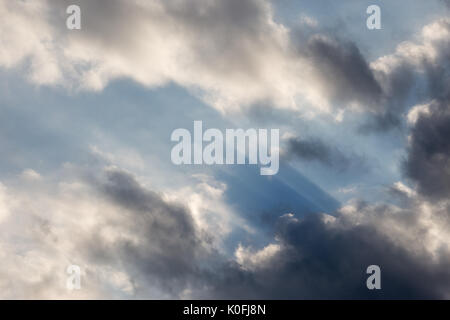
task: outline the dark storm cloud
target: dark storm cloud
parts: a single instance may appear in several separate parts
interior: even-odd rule
[[[392,299],[445,298],[450,284],[450,257],[446,251],[437,262],[431,262],[432,258],[425,251],[413,253],[394,243],[370,225],[361,225],[347,224],[344,217],[331,228],[316,215],[311,215],[299,221],[285,215],[280,220],[277,237],[282,248],[266,267],[253,271],[240,270],[236,265],[230,264],[216,285],[215,294],[220,298],[311,299]],[[381,266],[382,290],[368,290],[366,286],[366,268],[373,264]]]
[[[412,130],[411,135],[410,145],[407,158],[404,165],[407,176],[408,176],[416,182],[421,193],[434,199],[448,199],[450,195],[450,98],[447,101],[435,102],[430,105],[428,114],[423,114],[419,117]]]
[[[166,202],[157,194],[141,186],[132,175],[117,169],[110,169],[97,181],[96,188],[109,199],[124,209],[125,218],[121,227],[133,233],[140,239],[139,243],[117,240],[112,244],[96,234],[87,243],[89,256],[98,263],[123,265],[135,283],[157,283],[162,290],[178,298],[184,288],[191,288],[193,298],[219,298],[248,299],[255,298],[292,299],[296,298],[365,299],[393,299],[444,298],[450,284],[450,256],[445,248],[439,251],[439,259],[434,259],[426,249],[412,249],[394,241],[381,232],[377,222],[395,215],[388,205],[369,208],[364,202],[355,207],[363,216],[378,215],[376,219],[357,224],[340,214],[333,223],[325,222],[320,215],[309,215],[297,220],[291,214],[279,218],[276,229],[276,239],[281,249],[270,259],[258,265],[256,269],[248,270],[214,251],[206,252],[207,243],[195,227],[190,212],[178,205]],[[409,229],[412,234],[421,230],[415,237],[424,236],[417,214],[411,205],[404,213],[396,213],[395,223]],[[366,267],[373,264],[380,265],[382,272],[382,291],[371,291],[366,288]],[[112,219],[104,227],[116,224]],[[136,295],[146,294],[136,290]]]

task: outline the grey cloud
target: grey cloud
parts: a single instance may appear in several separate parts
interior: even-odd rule
[[[290,152],[295,154],[298,157],[307,160],[317,160],[323,163],[327,164],[331,164],[331,151],[330,147],[318,139],[303,140],[298,138],[291,138],[288,142]]]
[[[382,132],[402,125],[401,116],[410,105],[412,98],[419,100],[442,99],[447,94],[449,85],[450,55],[450,44],[444,35],[450,31],[450,23],[448,19],[440,19],[424,27],[421,34],[417,35],[415,41],[401,43],[393,54],[384,56],[369,64],[356,45],[352,42],[333,37],[327,33],[323,35],[313,35],[308,38],[301,37],[302,42],[306,42],[308,47],[302,48],[302,43],[298,44],[300,54],[309,57],[317,69],[320,80],[319,85],[337,106],[344,107],[356,102],[364,111],[369,111],[367,121],[360,128],[360,132],[366,133],[373,132]]]
[[[405,161],[404,166],[407,176],[417,183],[420,192],[425,195],[435,199],[448,199],[450,194],[450,109],[450,99],[447,101],[435,102],[429,107],[430,113],[425,115],[420,116],[412,129],[410,140],[410,144],[407,157]]]
[[[271,261],[270,265],[255,271],[239,270],[234,264],[230,264],[226,272],[216,286],[215,293],[221,298],[308,299],[441,299],[448,297],[450,285],[450,256],[448,251],[443,250],[437,262],[432,261],[431,256],[425,251],[411,251],[396,243],[377,230],[373,225],[348,223],[344,217],[340,217],[331,227],[317,215],[310,215],[299,221],[286,215],[280,219],[277,236],[282,249]],[[366,286],[366,267],[374,264],[380,266],[382,271],[382,290],[368,290]],[[387,208],[380,207],[376,209],[383,213]],[[385,218],[380,214],[379,220]],[[407,221],[401,222],[407,226]]]
[[[331,108],[345,108],[356,103],[361,109],[382,115],[392,110],[392,101],[397,97],[389,97],[377,75],[366,60],[355,43],[331,36],[328,31],[295,38],[299,33],[290,34],[288,28],[274,21],[274,14],[270,3],[265,1],[240,1],[236,0],[208,2],[204,0],[186,1],[158,1],[150,3],[135,1],[112,0],[108,1],[50,1],[54,5],[47,9],[53,14],[46,14],[43,18],[45,24],[50,23],[49,34],[41,37],[52,39],[52,46],[43,46],[40,37],[35,45],[40,49],[15,55],[23,59],[41,50],[53,63],[46,68],[35,70],[34,78],[40,78],[43,83],[75,82],[64,85],[100,90],[111,80],[120,77],[129,77],[147,86],[159,86],[172,81],[187,88],[218,109],[230,109],[266,103],[278,107],[300,108],[295,97],[304,97],[312,105],[325,103]],[[75,32],[65,30],[66,8],[70,4],[78,4],[82,9],[82,30]],[[52,66],[54,72],[43,73]],[[60,47],[67,48],[63,53]],[[326,101],[318,103],[321,98]]]
[[[223,111],[239,109],[257,104],[265,104],[289,109],[312,105],[315,109],[325,104],[331,109],[352,107],[355,103],[360,109],[374,113],[378,124],[368,128],[380,130],[398,125],[395,117],[405,110],[407,97],[416,82],[411,75],[423,66],[423,62],[413,63],[397,52],[392,55],[400,58],[400,63],[386,68],[376,68],[369,64],[355,43],[334,37],[329,31],[317,32],[292,32],[285,26],[276,22],[271,4],[265,1],[240,1],[236,0],[208,2],[204,0],[186,1],[157,1],[149,3],[134,1],[113,0],[109,1],[49,1],[53,6],[46,9],[40,19],[43,25],[50,25],[40,34],[36,34],[36,40],[27,52],[13,52],[20,49],[20,45],[8,47],[8,56],[16,57],[15,65],[32,55],[38,62],[44,58],[35,53],[41,51],[48,65],[35,63],[39,67],[32,71],[32,78],[43,83],[54,84],[60,82],[70,87],[80,87],[85,89],[102,90],[113,78],[128,77],[151,88],[173,82],[188,89],[209,104]],[[70,4],[79,4],[82,9],[82,30],[76,32],[65,30],[66,8]],[[434,91],[439,87],[438,67],[448,62],[448,48],[439,42],[435,47],[439,53],[438,62],[428,69],[432,75]],[[296,102],[298,96],[307,99],[306,104]],[[20,6],[4,6],[12,10],[21,10]],[[24,4],[28,14],[33,15],[33,11]]]
[[[410,41],[399,44],[395,52],[389,55],[384,56],[369,64],[356,45],[352,42],[330,36],[328,32],[323,35],[301,36],[301,43],[298,44],[300,56],[308,56],[317,70],[320,78],[319,85],[337,106],[344,107],[356,102],[363,110],[368,111],[368,121],[360,127],[360,131],[365,133],[374,131],[382,132],[402,125],[401,116],[410,105],[412,98],[419,100],[443,99],[448,94],[450,65],[450,43],[446,35],[450,30],[450,21],[444,18],[436,20],[423,28],[414,41]],[[304,48],[304,41],[308,45]]]
[[[299,138],[291,138],[287,141],[286,154],[287,157],[294,157],[306,161],[317,161],[322,164],[340,171],[344,171],[350,168],[365,170],[366,166],[364,159],[358,155],[352,154],[346,154],[336,147],[329,144],[318,138],[307,138],[303,139]]]
[[[367,125],[363,129],[384,130],[389,127],[397,126],[401,123],[400,116],[410,105],[411,97],[419,101],[440,100],[445,99],[448,95],[450,64],[450,43],[446,35],[450,30],[450,21],[446,19],[439,19],[424,27],[416,42],[401,43],[394,54],[382,57],[374,62],[371,66],[378,82],[382,85],[383,95],[382,103],[385,111],[372,122]]]
[[[401,117],[398,113],[394,112],[388,112],[380,114],[372,115],[367,118],[365,122],[360,125],[357,131],[363,134],[369,134],[373,132],[377,132],[381,133],[386,132],[394,128],[399,128],[401,124]]]
[[[445,44],[439,43],[433,44],[438,52],[437,61],[424,60],[412,63],[409,56],[402,56],[397,63],[384,68],[378,68],[378,60],[373,64],[369,63],[354,42],[331,35],[329,31],[325,31],[321,34],[312,34],[305,36],[301,31],[297,45],[299,56],[308,58],[316,69],[319,79],[318,86],[333,103],[334,107],[341,108],[346,108],[355,103],[361,110],[368,111],[366,122],[360,126],[359,133],[381,132],[400,127],[402,123],[401,118],[402,114],[407,108],[411,94],[419,94],[423,96],[438,97],[446,82],[445,67],[449,51]],[[415,86],[423,87],[420,91],[413,92]],[[445,27],[445,23],[441,21],[441,27]],[[422,80],[426,85],[421,85]]]
[[[89,262],[106,267],[114,265],[124,269],[136,283],[152,284],[158,283],[161,289],[174,297],[181,297],[181,291],[197,286],[209,288],[208,293],[198,289],[198,297],[264,298],[442,298],[447,294],[450,282],[448,253],[443,248],[436,263],[425,250],[414,253],[380,232],[375,223],[360,225],[350,223],[340,216],[334,227],[330,227],[317,216],[309,216],[300,221],[285,217],[280,220],[277,235],[282,249],[265,268],[247,272],[209,248],[209,236],[198,229],[189,210],[179,204],[172,203],[140,184],[134,176],[119,169],[110,169],[98,176],[91,177],[93,193],[114,205],[122,213],[119,218],[109,213],[107,208],[99,208],[104,218],[89,237],[81,240],[79,249],[85,253]],[[252,79],[261,72],[259,66],[266,64],[264,52],[275,48],[266,44],[279,45],[266,21],[270,15],[265,7],[254,1],[218,1],[207,7],[200,6],[204,2],[177,2],[181,7],[165,2],[161,4],[165,15],[161,16],[126,5],[124,1],[88,1],[69,1],[90,9],[83,11],[83,32],[73,35],[91,44],[97,41],[110,52],[124,52],[139,55],[133,48],[143,44],[143,39],[135,36],[143,21],[150,19],[161,27],[158,31],[179,32],[192,39],[189,48],[195,62],[201,62],[200,70]],[[380,118],[379,128],[384,129],[396,124],[395,116],[404,110],[404,100],[412,86],[412,67],[406,62],[386,73],[373,73],[359,50],[354,44],[313,37],[305,51],[299,54],[313,60],[318,67],[324,90],[341,104],[357,102]],[[418,183],[421,194],[445,200],[450,192],[449,155],[450,118],[447,105],[434,106],[431,115],[421,116],[412,131],[412,142],[406,165],[407,174]],[[305,160],[318,160],[325,164],[347,164],[346,156],[319,140],[291,140],[291,150]],[[447,83],[448,75],[445,67],[448,62],[445,47],[438,47],[440,55],[437,64],[424,63],[430,95],[441,98]],[[365,268],[370,264],[380,264],[383,274],[383,292],[369,292],[365,287]],[[121,231],[113,241],[103,234],[112,227]],[[405,219],[397,222],[399,226],[417,225],[412,211],[412,221]],[[373,210],[394,216],[387,206]],[[135,240],[122,236],[121,232],[135,235]],[[362,205],[356,210],[371,211]],[[206,77],[208,84],[211,80],[209,72]],[[111,21],[118,23],[111,29]],[[171,76],[163,73],[162,78]]]
[[[298,220],[292,214],[281,217],[276,226],[275,243],[279,248],[272,254],[256,261],[249,269],[216,249],[215,244],[196,224],[190,211],[179,204],[171,202],[143,185],[132,174],[117,168],[100,171],[96,168],[83,175],[84,186],[68,181],[59,184],[65,193],[44,191],[49,196],[59,198],[53,207],[49,199],[39,202],[43,196],[41,187],[26,193],[27,197],[31,194],[38,199],[30,204],[40,209],[42,205],[48,210],[37,210],[38,215],[49,212],[45,223],[39,222],[41,230],[31,238],[23,237],[32,244],[38,257],[50,265],[51,269],[37,270],[43,281],[31,284],[26,278],[17,276],[15,286],[27,292],[27,297],[47,298],[64,291],[57,280],[48,281],[52,275],[65,275],[54,270],[67,263],[66,256],[83,266],[86,274],[83,279],[84,291],[89,298],[127,297],[144,298],[230,298],[234,299],[329,298],[351,299],[356,298],[448,298],[450,283],[450,256],[444,241],[438,249],[430,247],[449,226],[448,207],[433,209],[432,219],[442,218],[425,225],[419,211],[421,203],[412,201],[402,210],[386,205],[372,206],[359,202],[350,210],[343,207],[334,218],[329,215],[326,221],[322,215],[307,215]],[[369,291],[365,286],[367,265],[378,264],[382,271],[382,291]],[[58,235],[58,242],[45,238],[43,232]],[[22,214],[21,218],[31,225],[37,222]],[[122,295],[123,286],[133,285],[129,293]],[[2,238],[10,232],[2,224]],[[116,278],[121,276],[126,280],[117,283]],[[5,282],[2,286],[11,288],[11,283]],[[430,231],[430,225],[439,229]],[[6,257],[15,255],[7,252]],[[24,206],[21,211],[28,212]]]
[[[104,225],[99,225],[100,229],[115,226],[133,234],[138,238],[138,244],[126,239],[119,239],[111,244],[98,234],[93,234],[91,238],[85,240],[84,246],[90,260],[105,265],[123,265],[136,282],[159,284],[161,290],[174,296],[178,296],[183,288],[190,282],[199,271],[198,261],[207,262],[201,258],[206,254],[205,247],[208,241],[207,236],[197,229],[189,211],[181,205],[164,201],[161,196],[141,186],[132,175],[119,169],[108,169],[102,177],[98,177],[94,187],[123,210],[123,220],[118,221],[106,219]]]
[[[332,98],[331,100],[338,103],[348,103],[357,102],[367,109],[377,111],[380,106],[382,91],[380,86],[376,80],[373,73],[368,64],[356,45],[352,42],[347,42],[340,40],[313,36],[308,43],[308,50],[306,54],[310,57],[318,69],[322,82],[326,84],[324,88]]]
[[[139,2],[118,0],[106,1],[67,0],[54,2],[62,22],[55,25],[60,26],[59,33],[86,45],[98,46],[121,57],[126,63],[133,59],[141,59],[146,50],[157,51],[162,48],[154,47],[156,43],[145,43],[145,41],[160,41],[163,36],[165,47],[155,59],[162,59],[158,63],[177,66],[174,60],[188,61],[190,65],[177,65],[183,68],[184,72],[196,72],[198,79],[186,79],[183,75],[145,65],[144,68],[149,68],[155,73],[143,81],[162,83],[173,80],[184,85],[206,86],[203,77],[220,81],[227,78],[234,79],[253,79],[257,81],[261,76],[261,65],[269,53],[281,49],[276,28],[268,22],[271,20],[271,9],[269,3],[262,1],[241,1],[237,0],[208,2],[203,0],[185,1],[163,1],[143,5]],[[83,16],[82,32],[69,34],[64,30],[65,8],[70,4],[78,4],[82,8]],[[174,43],[170,40],[178,41],[175,46],[171,47]],[[148,40],[142,36],[147,35]]]
[[[276,239],[282,249],[258,269],[246,270],[239,265],[214,251],[206,253],[205,248],[206,244],[192,223],[189,212],[175,205],[169,205],[156,194],[139,185],[129,173],[114,169],[108,171],[97,187],[112,201],[130,212],[130,216],[125,219],[132,224],[122,226],[130,229],[143,241],[138,245],[125,241],[118,241],[111,246],[95,236],[89,243],[91,258],[102,252],[107,257],[104,263],[125,265],[128,272],[136,282],[155,282],[173,297],[177,297],[186,288],[192,288],[191,297],[200,298],[222,298],[245,299],[254,298],[295,299],[299,298],[342,299],[441,299],[447,297],[450,286],[450,254],[444,247],[439,252],[439,258],[434,260],[423,243],[426,237],[414,203],[409,203],[408,208],[395,214],[392,208],[386,205],[372,206],[362,203],[356,204],[355,209],[363,218],[357,223],[345,214],[338,215],[334,223],[326,222],[321,215],[308,215],[299,220],[290,215],[281,216],[277,224]],[[378,264],[382,270],[382,291],[370,291],[365,287],[367,265]],[[408,239],[396,240],[395,230],[383,229],[382,224],[402,226],[411,238],[423,237],[422,242],[408,245]],[[446,210],[434,214],[446,216]],[[136,294],[147,294],[138,290]]]
[[[120,227],[132,232],[141,240],[138,244],[120,239],[111,244],[101,237],[94,234],[85,244],[91,260],[101,264],[123,265],[135,283],[158,283],[161,289],[172,297],[180,297],[180,293],[187,288],[191,289],[190,296],[196,298],[222,298],[245,299],[259,298],[290,299],[306,298],[335,299],[441,299],[447,297],[450,286],[450,256],[448,250],[443,247],[438,253],[438,259],[433,258],[424,244],[428,231],[421,226],[416,203],[410,203],[400,214],[387,205],[372,206],[362,203],[356,204],[355,209],[361,217],[357,224],[350,216],[340,213],[332,223],[325,221],[321,215],[308,215],[299,220],[290,215],[285,215],[278,220],[276,238],[281,250],[257,269],[245,270],[237,263],[229,260],[215,251],[207,251],[208,242],[194,226],[190,213],[182,207],[166,202],[157,194],[141,186],[132,175],[118,169],[110,169],[93,184],[108,199],[123,209],[124,219]],[[378,264],[382,270],[382,291],[370,291],[365,287],[367,265]],[[408,240],[394,229],[386,229],[386,225],[402,226],[412,239],[422,237],[422,242],[409,244]],[[148,292],[136,290],[137,296],[145,297]],[[448,213],[444,210],[435,214],[444,216]]]

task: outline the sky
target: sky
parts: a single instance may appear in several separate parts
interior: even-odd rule
[[[415,1],[249,0],[107,0],[0,0],[0,299],[450,299],[450,2],[446,0]],[[258,165],[176,165],[171,161],[172,132],[181,127],[193,132],[194,121],[202,121],[204,129],[279,129],[280,168],[276,175],[263,176]],[[381,29],[368,30],[366,7],[375,4],[381,8]],[[67,6],[75,4],[81,8],[81,29],[67,29]],[[381,290],[369,290],[366,285],[369,265],[380,266]],[[80,266],[81,288],[67,289],[67,267]]]

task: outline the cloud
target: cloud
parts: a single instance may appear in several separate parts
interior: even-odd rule
[[[337,147],[328,143],[317,137],[308,137],[304,138],[292,137],[287,140],[286,149],[283,154],[288,158],[296,158],[304,161],[317,162],[327,167],[329,167],[338,171],[345,171],[350,169],[354,170],[363,171],[367,171],[367,165],[365,159],[359,155],[355,154],[352,152],[346,152],[342,151]]]
[[[35,83],[40,84],[56,84],[63,80],[60,62],[57,57],[61,50],[56,42],[52,31],[52,27],[46,19],[49,13],[49,9],[46,2],[10,1],[0,1],[0,12],[3,18],[0,24],[2,31],[0,38],[2,45],[0,49],[0,66],[8,68],[16,67],[25,62],[29,79]]]
[[[378,102],[378,107],[375,111],[374,116],[370,118],[368,122],[361,126],[360,132],[382,132],[402,124],[401,115],[410,107],[410,101],[429,101],[435,99],[442,99],[448,94],[450,65],[449,66],[450,48],[450,20],[446,18],[438,19],[423,27],[413,40],[400,42],[393,53],[382,56],[370,63],[369,67],[376,81],[381,88],[382,93]]]
[[[31,169],[27,169],[23,171],[21,175],[21,178],[29,180],[37,180],[41,179],[41,178],[40,174],[35,171]]]
[[[308,42],[307,55],[311,57],[313,63],[317,68],[321,80],[318,85],[323,84],[321,88],[326,95],[336,104],[356,104],[365,109],[376,111],[381,101],[382,93],[381,87],[376,80],[372,71],[356,45],[352,42],[335,39],[321,35],[317,35],[310,38]]]
[[[336,216],[322,214],[301,216],[287,213],[278,219],[274,239],[266,245],[241,243],[235,249],[234,256],[229,256],[221,247],[221,241],[209,234],[215,229],[203,229],[199,212],[193,214],[189,205],[174,201],[164,193],[155,192],[131,173],[116,167],[86,168],[68,165],[56,176],[41,176],[39,180],[21,179],[5,184],[0,191],[0,240],[2,264],[0,270],[0,283],[3,298],[226,298],[448,298],[450,293],[449,251],[450,239],[446,231],[450,225],[448,202],[429,202],[400,182],[395,187],[398,192],[407,194],[406,208],[383,204],[368,204],[358,201],[351,202],[338,210]],[[65,269],[70,263],[82,267],[82,290],[71,292],[65,288],[66,275]],[[365,286],[366,268],[372,264],[380,265],[382,272],[382,292],[369,291]],[[192,190],[190,195],[184,190],[185,199],[194,199],[199,196]],[[228,236],[215,226],[217,235]],[[201,182],[215,188],[207,178]]]
[[[297,219],[292,213],[282,216],[279,221],[275,241],[260,251],[252,252],[248,249],[238,248],[236,254],[238,265],[230,264],[220,281],[217,281],[214,291],[220,298],[317,299],[444,299],[450,296],[450,271],[449,238],[446,232],[449,220],[438,208],[425,203],[416,202],[406,209],[385,205],[371,205],[358,202],[342,207],[337,218],[326,215],[312,215]],[[382,290],[374,291],[366,289],[367,267],[373,264],[381,266]],[[261,268],[255,268],[253,261],[259,261]]]
[[[200,184],[176,190],[159,191],[132,173],[113,166],[86,169],[69,164],[49,176],[29,169],[0,185],[0,291],[2,298],[284,298],[450,298],[449,254],[449,129],[448,94],[449,22],[445,18],[426,26],[416,40],[401,43],[394,52],[369,63],[354,43],[335,38],[317,29],[308,37],[295,39],[296,34],[275,20],[272,6],[267,1],[109,1],[104,3],[89,1],[0,1],[1,31],[0,66],[27,74],[30,81],[39,85],[60,85],[71,90],[101,90],[115,79],[128,78],[152,88],[172,83],[181,85],[217,109],[225,112],[261,102],[296,111],[311,105],[314,111],[329,112],[344,108],[373,113],[377,130],[399,124],[399,115],[406,111],[412,88],[423,80],[427,87],[419,103],[406,115],[412,130],[404,171],[418,187],[397,183],[390,191],[403,197],[402,207],[386,204],[369,204],[359,201],[352,202],[329,215],[303,215],[312,202],[315,208],[334,207],[336,202],[291,169],[286,186],[275,180],[269,197],[247,177],[249,171],[238,172],[239,186],[228,204],[222,200],[227,186],[208,177],[198,177]],[[314,160],[330,166],[347,166],[349,156],[320,139],[289,139],[290,152],[305,160]],[[248,239],[267,239],[267,232],[250,228],[231,210],[241,205],[249,216],[260,218],[259,208],[286,200],[297,212],[286,214],[278,219],[273,240],[263,244]],[[82,9],[82,31],[65,30],[65,6],[78,2]],[[70,263],[82,266],[82,291],[67,292],[65,269]],[[382,292],[368,291],[365,285],[367,265],[380,264],[382,272]],[[143,160],[137,155],[118,156],[101,152],[94,148],[93,152],[109,161],[144,168]],[[231,255],[224,247],[237,224],[247,233]],[[303,27],[318,28],[317,24],[303,17]],[[245,206],[251,197],[258,206]]]
[[[242,269],[247,270],[255,270],[267,267],[267,263],[271,261],[278,253],[281,249],[280,245],[276,244],[270,244],[262,249],[255,252],[250,248],[243,247],[242,245],[239,245],[235,252],[236,260]]]
[[[404,166],[407,176],[417,183],[418,189],[423,195],[436,199],[445,199],[449,197],[450,193],[450,143],[448,138],[450,135],[450,100],[434,101],[427,105],[426,112],[421,112],[417,116],[409,138],[408,154],[404,164]]]
[[[448,91],[448,80],[450,48],[450,43],[449,39],[450,31],[450,19],[439,19],[425,26],[424,26],[414,41],[405,41],[399,44],[394,53],[380,57],[375,61],[370,64],[377,80],[381,84],[387,103],[384,105],[392,110],[388,111],[393,114],[397,114],[403,111],[407,106],[407,98],[414,86],[420,85],[422,94],[416,97],[419,99],[439,99],[446,95]]]
[[[32,80],[41,79],[38,83],[62,85],[93,90],[101,90],[112,80],[120,78],[130,78],[146,86],[155,87],[174,82],[189,89],[218,109],[230,109],[262,100],[279,100],[284,107],[292,106],[292,99],[295,91],[289,80],[296,75],[288,70],[293,67],[289,53],[288,36],[286,28],[274,22],[271,5],[264,1],[207,1],[203,0],[189,1],[154,1],[150,2],[114,0],[101,4],[83,0],[74,2],[82,7],[82,30],[76,31],[65,30],[65,8],[74,1],[45,2],[37,7],[24,2],[19,5],[11,5],[3,0],[0,9],[5,16],[16,17],[21,21],[1,21],[9,26],[20,24],[22,28],[10,28],[8,37],[1,40],[6,44],[0,57],[0,65],[8,67],[17,66],[29,58],[34,61],[45,55],[45,65],[41,68],[30,68]],[[30,43],[25,51],[18,43]],[[50,75],[46,74],[47,70],[56,70]]]
[[[429,111],[430,103],[425,103],[427,104],[423,104],[417,105],[415,106],[410,109],[407,115],[407,120],[408,124],[413,125],[416,123],[421,114],[429,114],[430,110]]]
[[[12,182],[0,189],[0,250],[3,263],[0,269],[0,286],[3,298],[85,298],[152,297],[156,298],[179,297],[182,291],[199,277],[200,270],[208,266],[208,258],[214,255],[211,237],[206,230],[199,229],[188,208],[178,203],[173,202],[143,186],[132,174],[118,168],[108,167],[98,173],[68,164],[63,172],[54,178],[41,176],[39,180],[23,180]],[[71,292],[65,286],[67,277],[65,270],[71,264],[79,265],[83,271],[82,278],[82,290]]]
[[[91,234],[84,240],[82,245],[90,263],[96,264],[103,269],[109,266],[122,267],[124,272],[135,284],[133,295],[144,297],[153,296],[151,289],[157,287],[163,297],[179,298],[184,290],[197,285],[202,282],[202,274],[212,262],[216,253],[212,243],[213,238],[204,230],[199,230],[188,208],[165,200],[159,195],[141,186],[132,175],[119,169],[108,169],[102,177],[94,183],[96,189],[100,191],[118,210],[122,216],[112,219],[106,219],[104,224],[97,226],[105,231],[111,230],[112,239],[108,232]]]
[[[446,8],[450,8],[450,0],[441,0],[441,2],[442,2],[448,7]]]
[[[423,45],[405,44],[399,48],[397,54],[410,63],[414,63],[420,66],[427,79],[431,98],[426,102],[412,108],[407,115],[407,120],[412,127],[409,139],[408,153],[404,165],[406,175],[416,183],[419,192],[423,195],[432,199],[439,200],[447,199],[450,193],[450,177],[449,173],[450,161],[450,145],[448,141],[450,118],[450,84],[449,80],[450,68],[450,22],[447,18],[424,27],[422,31]],[[397,64],[398,57],[392,57],[390,64]]]
[[[300,26],[309,32],[293,30],[275,20],[273,7],[266,1],[208,1],[204,0],[186,1],[153,1],[149,2],[114,0],[101,4],[86,0],[68,1],[43,1],[39,5],[28,2],[10,2],[1,0],[0,10],[7,19],[1,21],[1,27],[9,31],[2,34],[3,49],[0,53],[0,67],[26,69],[32,81],[39,84],[58,85],[74,89],[101,90],[115,79],[128,78],[148,87],[157,87],[173,83],[182,86],[213,107],[225,113],[242,109],[259,104],[303,112],[330,112],[345,108],[372,112],[382,118],[404,109],[401,95],[410,87],[407,83],[412,65],[404,63],[406,56],[402,50],[371,63],[366,60],[355,43],[333,37],[313,23]],[[82,11],[82,30],[65,30],[66,8],[70,4],[79,4]],[[439,44],[429,48],[425,46],[421,54],[430,55],[434,49],[441,49]],[[438,39],[434,37],[432,41],[442,42],[444,35]],[[432,32],[425,32],[427,40]]]
[[[287,151],[288,155],[293,155],[301,159],[308,161],[318,161],[325,165],[330,166],[335,166],[341,169],[346,169],[350,163],[350,159],[336,148],[334,148],[321,140],[317,138],[304,139],[296,138],[290,138],[288,141],[288,149]]]

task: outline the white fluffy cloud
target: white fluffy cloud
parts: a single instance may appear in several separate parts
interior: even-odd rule
[[[101,7],[90,1],[77,1],[82,9],[82,31],[65,30],[65,8],[71,1],[13,2],[1,0],[0,11],[4,18],[0,23],[2,31],[1,38],[0,66],[11,67],[25,64],[31,80],[39,84],[57,84],[100,91],[113,79],[127,77],[145,85],[152,87],[174,82],[193,90],[206,100],[218,108],[227,108],[269,99],[275,101],[286,107],[293,106],[298,83],[296,72],[305,71],[297,68],[302,65],[292,60],[286,28],[274,22],[271,6],[266,1],[207,1],[203,0],[189,1],[111,1]]]
[[[0,40],[4,44],[0,50],[0,66],[21,68],[36,84],[59,85],[76,89],[101,90],[113,79],[128,78],[149,87],[157,87],[173,82],[186,88],[209,104],[223,112],[237,110],[256,103],[270,104],[277,107],[312,112],[331,111],[336,102],[330,100],[337,98],[342,103],[361,107],[368,103],[375,103],[378,88],[357,48],[343,44],[323,34],[316,33],[310,40],[304,39],[299,43],[292,39],[291,30],[281,23],[275,21],[272,7],[268,1],[213,1],[205,0],[137,1],[112,0],[100,5],[92,1],[78,0],[82,14],[82,30],[65,30],[66,7],[74,1],[32,1],[14,2],[0,0],[0,11],[2,16]],[[345,68],[356,65],[353,77],[346,77],[340,64]],[[316,23],[307,23],[304,28],[317,28]],[[314,21],[304,15],[303,21]]]
[[[450,23],[449,19],[440,19],[423,27],[421,31],[417,36],[415,41],[405,41],[399,44],[394,53],[381,57],[372,63],[371,65],[374,70],[386,73],[390,73],[397,70],[400,67],[405,64],[415,66],[415,70],[424,72],[424,67],[428,62],[435,65],[444,60],[450,49]]]
[[[24,175],[0,185],[0,257],[2,261],[0,268],[0,298],[47,299],[84,299],[141,297],[154,298],[172,298],[188,287],[190,274],[196,272],[190,268],[198,262],[207,263],[201,255],[212,255],[216,249],[220,249],[220,241],[227,232],[220,230],[227,225],[204,223],[210,210],[194,204],[206,195],[199,190],[210,189],[209,194],[214,188],[205,181],[196,189],[201,193],[195,193],[194,189],[174,192],[169,196],[155,193],[144,187],[129,173],[114,167],[107,167],[94,174],[93,171],[67,164],[53,176],[39,176],[33,171],[32,179],[28,179],[32,170],[26,170]],[[81,290],[70,291],[66,287],[67,275],[66,270],[69,265],[78,265],[81,269]],[[191,215],[190,209],[174,202],[175,194],[183,195],[182,200],[193,199],[189,206],[196,211]],[[218,208],[220,201],[218,194],[214,200]]]
[[[274,20],[273,9],[268,1],[213,1],[205,0],[137,1],[112,0],[100,5],[92,1],[79,0],[75,3],[81,6],[82,30],[69,30],[65,28],[66,9],[73,1],[14,1],[0,0],[0,12],[3,18],[0,22],[1,31],[0,67],[17,68],[36,84],[58,85],[74,89],[101,90],[115,79],[128,78],[151,88],[175,83],[186,88],[212,106],[223,112],[234,111],[259,103],[311,113],[332,111],[337,107],[380,112],[390,112],[408,77],[405,70],[422,72],[427,64],[437,65],[444,60],[449,50],[449,20],[442,19],[424,27],[416,42],[409,41],[401,43],[393,54],[386,55],[368,64],[355,45],[329,36],[320,31],[316,23],[301,24],[301,28],[313,28],[312,36],[306,37]],[[301,21],[313,21],[304,15]]]

